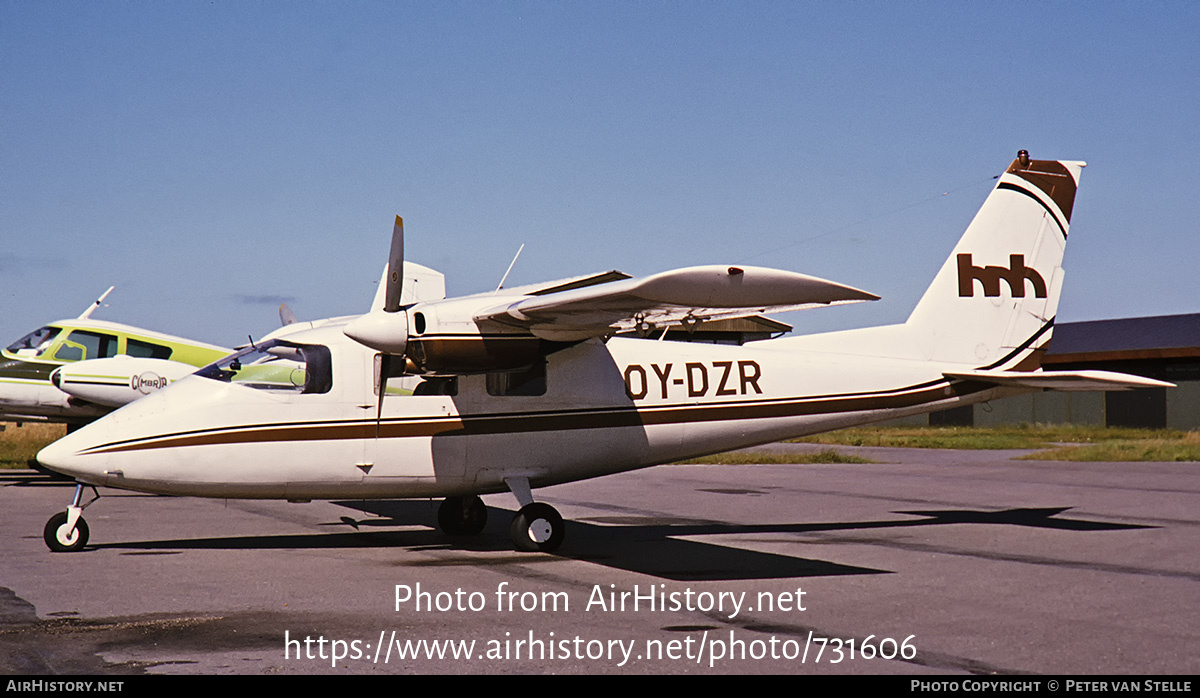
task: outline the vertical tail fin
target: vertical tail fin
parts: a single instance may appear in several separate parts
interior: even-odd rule
[[[1031,160],[1026,151],[1021,151],[992,191],[906,323],[928,359],[974,365],[981,368],[1032,370],[1037,367],[1050,334],[1062,287],[1063,276],[1062,261],[1074,200],[1083,162]]]

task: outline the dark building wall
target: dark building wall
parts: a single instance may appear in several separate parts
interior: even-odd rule
[[[1157,429],[1166,428],[1167,420],[1166,388],[1148,388],[1130,391],[1110,391],[1105,393],[1105,425],[1109,427],[1124,427]]]

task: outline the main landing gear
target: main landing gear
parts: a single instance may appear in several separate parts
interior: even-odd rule
[[[510,525],[510,535],[517,551],[536,552],[550,552],[560,547],[565,535],[565,527],[563,519],[551,505],[533,501],[528,479],[523,477],[505,478],[505,482],[513,493],[521,507]]]
[[[44,528],[44,540],[52,552],[75,552],[83,549],[89,539],[89,528],[82,516],[82,510],[100,498],[95,488],[91,488],[94,495],[88,502],[82,503],[83,492],[85,485],[78,483],[72,503],[65,512],[60,512],[51,517]]]
[[[474,535],[482,531],[486,524],[488,515],[486,507],[478,496],[474,495],[463,497],[447,497],[438,508],[438,523],[443,532],[449,535]]]
[[[530,552],[549,552],[557,549],[562,542],[565,534],[563,519],[553,507],[545,503],[533,502],[521,508],[514,518],[510,528],[510,533],[516,550]]]
[[[521,507],[512,520],[510,532],[514,546],[518,551],[537,552],[550,552],[560,547],[565,535],[565,524],[560,514],[550,505],[534,501],[530,489],[527,478],[507,478],[505,482],[516,497]],[[487,508],[476,494],[460,497],[447,497],[440,505],[438,511],[438,523],[442,531],[449,535],[472,535],[480,533],[487,522]]]

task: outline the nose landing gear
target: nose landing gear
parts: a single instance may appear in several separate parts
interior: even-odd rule
[[[101,497],[93,486],[91,487],[94,497],[86,503],[81,502],[85,485],[78,483],[72,503],[65,512],[60,512],[51,517],[44,528],[44,540],[52,552],[75,552],[83,549],[89,538],[89,528],[82,516],[82,511]]]

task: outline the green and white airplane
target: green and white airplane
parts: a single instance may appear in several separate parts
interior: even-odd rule
[[[54,322],[25,335],[0,351],[0,420],[63,422],[74,426],[90,422],[125,404],[161,388],[230,353],[231,349],[122,324],[92,319],[91,314],[113,290],[112,286],[76,318]]]
[[[68,423],[73,428],[90,422],[122,406],[162,388],[232,353],[234,349],[208,344],[127,325],[91,319],[91,314],[113,290],[112,286],[75,319],[57,321],[35,330],[0,351],[0,421],[44,421]],[[445,297],[444,276],[435,270],[410,262],[404,273],[402,297],[408,302],[440,300]],[[262,339],[313,328],[313,322],[298,321],[285,304],[279,309],[282,326]],[[410,394],[414,379],[388,388],[389,394]],[[383,290],[387,285],[386,270],[372,307],[383,308]]]

